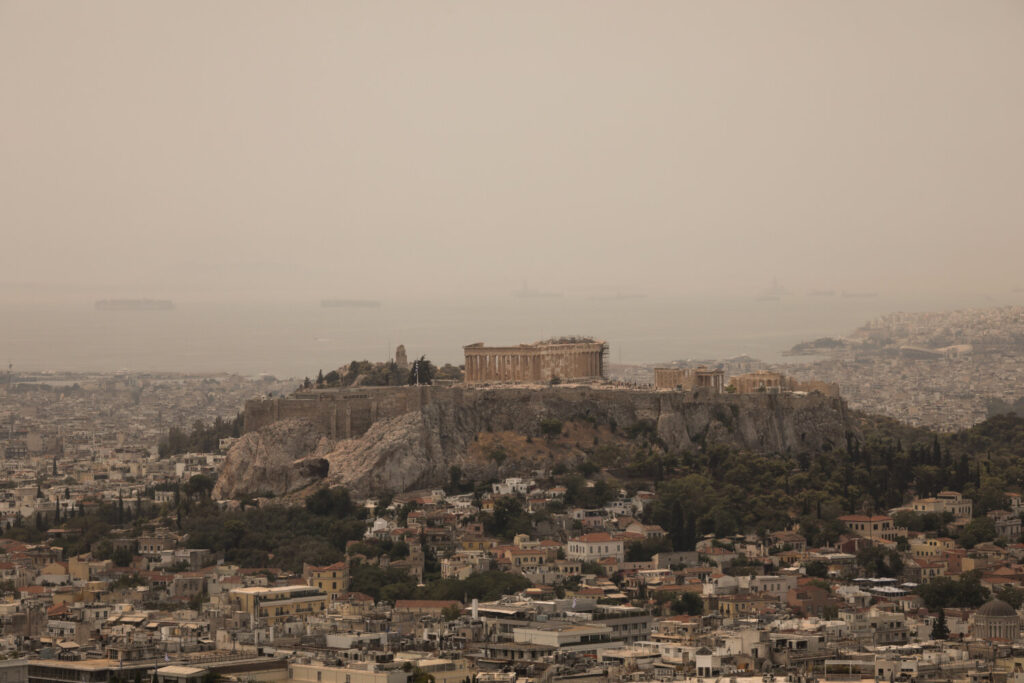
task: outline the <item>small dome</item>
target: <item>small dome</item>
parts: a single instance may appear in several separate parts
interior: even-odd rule
[[[1013,617],[1018,615],[1011,605],[999,599],[993,599],[979,608],[976,613],[977,616],[994,617]]]

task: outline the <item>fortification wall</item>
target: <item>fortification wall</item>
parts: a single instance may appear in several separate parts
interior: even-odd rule
[[[592,387],[584,385],[549,388],[507,386],[490,388],[462,387],[376,387],[325,391],[298,397],[251,400],[245,404],[244,431],[251,432],[285,418],[307,419],[323,434],[335,439],[355,438],[364,435],[375,422],[436,405],[443,412],[476,420],[487,415],[487,426],[495,430],[507,429],[525,431],[536,427],[535,414],[545,413],[567,419],[583,416],[628,426],[640,420],[653,421],[665,434],[700,431],[696,425],[712,419],[731,426],[735,418],[745,426],[740,430],[753,441],[753,434],[767,433],[768,427],[752,422],[754,416],[765,423],[783,406],[783,413],[799,414],[814,406],[845,413],[845,406],[837,395],[824,392],[803,396],[786,393],[723,394],[708,388],[698,388],[689,392],[644,391]],[[779,442],[795,443],[790,435]],[[520,425],[516,416],[527,416]]]
[[[411,387],[366,387],[313,392],[282,398],[248,400],[245,405],[243,427],[245,432],[255,431],[282,419],[303,419],[312,422],[320,431],[334,439],[349,438],[361,436],[378,420],[394,417],[420,409],[431,401],[433,388],[428,386]]]

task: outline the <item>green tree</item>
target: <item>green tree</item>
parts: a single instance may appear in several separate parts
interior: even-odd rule
[[[703,614],[704,608],[704,604],[701,596],[695,593],[686,591],[680,594],[676,599],[672,601],[670,608],[674,614],[699,615]]]
[[[436,373],[436,369],[430,361],[425,358],[425,356],[421,356],[420,358],[414,361],[410,369],[407,382],[410,385],[430,385],[435,377]]]
[[[805,571],[807,576],[811,577],[824,578],[828,578],[828,566],[823,562],[816,560],[807,563],[805,566]]]
[[[631,542],[626,544],[625,553],[625,560],[628,562],[645,562],[650,561],[653,555],[663,552],[667,552],[672,550],[672,543],[666,535],[660,538],[649,538],[642,541]]]
[[[856,558],[857,564],[862,567],[867,574],[877,577],[895,577],[899,575],[903,568],[902,558],[898,551],[891,549],[886,549],[879,546],[867,546],[858,551]]]
[[[185,485],[184,489],[186,494],[190,497],[208,498],[212,491],[215,485],[215,480],[207,475],[199,474],[192,476]]]
[[[981,585],[977,570],[963,574],[958,580],[947,577],[938,577],[918,587],[917,592],[924,601],[926,607],[930,610],[936,610],[948,607],[979,607],[989,599],[989,591]]]
[[[1007,584],[995,590],[994,595],[997,598],[1009,604],[1015,609],[1019,609],[1024,602],[1024,589],[1008,584]]]
[[[436,379],[452,380],[460,383],[464,377],[464,372],[462,368],[447,363],[438,369],[435,378]]]
[[[414,666],[411,673],[410,679],[410,683],[435,683],[435,677],[419,668]]]
[[[563,427],[562,421],[555,418],[542,418],[539,425],[541,434],[550,438],[561,435]]]
[[[517,534],[530,532],[532,528],[530,516],[524,511],[522,503],[518,498],[511,496],[502,496],[494,501],[493,513],[483,516],[485,530],[488,534],[500,536],[506,539],[511,539]]]
[[[937,618],[934,622],[930,637],[934,640],[946,640],[950,634],[946,621],[944,610],[940,608]]]
[[[130,565],[134,555],[126,548],[120,547],[112,552],[111,557],[114,564],[119,567],[126,567]]]
[[[306,509],[316,515],[338,517],[343,518],[351,515],[355,512],[355,507],[347,490],[342,487],[329,488],[325,487],[319,489],[306,499]]]
[[[996,532],[994,521],[988,517],[976,517],[967,524],[958,536],[957,541],[963,548],[970,549],[979,543],[995,540]]]

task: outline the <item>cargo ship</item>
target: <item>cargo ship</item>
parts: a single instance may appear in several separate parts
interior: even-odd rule
[[[321,301],[321,308],[378,308],[382,305],[380,301],[372,300],[344,299],[325,299]]]
[[[524,299],[547,298],[554,298],[561,297],[563,294],[556,292],[542,291],[529,288],[525,281],[522,288],[512,292],[512,296]]]
[[[171,300],[137,299],[103,299],[95,302],[95,309],[103,311],[159,311],[174,310],[174,305]]]

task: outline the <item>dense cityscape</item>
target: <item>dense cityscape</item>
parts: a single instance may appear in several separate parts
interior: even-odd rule
[[[1024,5],[1018,0],[783,1],[237,0],[0,0],[0,683],[1024,683],[1024,151]]]
[[[1021,474],[1018,458],[1024,422],[1009,414],[961,432],[819,414],[796,446],[754,447],[741,424],[763,420],[762,401],[774,401],[780,429],[809,409],[830,411],[853,379],[838,373],[838,384],[786,376],[751,358],[711,365],[678,363],[652,368],[650,381],[604,378],[605,344],[588,338],[567,338],[510,347],[466,346],[466,365],[437,369],[425,357],[409,362],[403,346],[387,362],[354,362],[301,381],[227,375],[8,373],[0,394],[4,422],[2,516],[2,669],[9,680],[162,680],[433,681],[790,679],[1001,680],[1013,677],[1024,599]],[[424,488],[374,488],[345,474],[363,457],[374,471],[385,467],[376,434],[396,433],[452,400],[509,403],[509,391],[526,391],[549,406],[525,425],[488,426]],[[859,341],[815,342],[856,354],[882,331],[887,381],[905,390],[889,394],[886,406],[914,404],[913,375],[889,368],[1010,356],[1016,335],[1002,310],[980,314],[891,318],[863,327]],[[678,443],[664,429],[674,411],[712,410],[712,421]],[[935,358],[906,357],[906,349],[979,343],[975,328],[990,329],[988,348]],[[637,412],[628,424],[620,409],[650,397],[682,402],[652,421]],[[832,443],[827,419],[848,430],[843,444]],[[818,371],[847,361],[839,358],[811,365]],[[559,414],[559,400],[578,406]],[[877,366],[854,362],[863,374]]]

